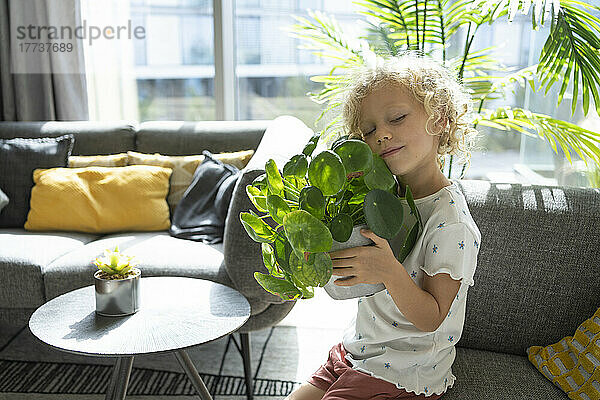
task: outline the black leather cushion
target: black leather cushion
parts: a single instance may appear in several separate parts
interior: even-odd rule
[[[30,200],[31,190],[34,184],[32,175],[34,170],[40,168],[66,167],[74,144],[74,135],[64,135],[53,138],[38,138],[32,139],[26,138],[0,139],[0,186],[10,200],[9,204],[3,209],[0,215],[0,227],[7,228],[24,226],[30,206]]]
[[[213,158],[211,153],[207,151],[202,151],[206,158],[196,169],[192,182],[175,209],[172,218],[170,232],[171,236],[212,244],[221,243],[223,239],[226,216],[234,187],[240,175],[240,171],[235,167],[221,162]]]

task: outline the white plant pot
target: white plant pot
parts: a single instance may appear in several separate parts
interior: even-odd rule
[[[101,271],[97,271],[94,275],[95,287],[96,313],[103,316],[124,316],[133,314],[139,310],[140,302],[140,290],[139,286],[141,271],[137,268],[133,268],[135,275],[122,279],[110,280],[101,278],[98,276]]]
[[[340,276],[332,275],[332,277],[324,287],[329,296],[337,300],[342,300],[372,295],[385,289],[385,285],[383,283],[375,284],[366,284],[362,283],[351,286],[338,286],[333,283],[336,279],[340,279]],[[345,242],[338,242],[334,240],[330,251],[334,251],[361,246],[372,244],[374,242],[360,234],[360,229],[369,228],[365,225],[359,225],[354,227],[350,238]]]

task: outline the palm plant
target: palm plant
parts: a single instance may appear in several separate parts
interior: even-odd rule
[[[469,90],[475,103],[474,126],[480,125],[503,131],[515,130],[523,134],[546,140],[557,155],[559,146],[571,164],[571,151],[575,151],[587,164],[588,159],[600,167],[600,133],[585,129],[572,123],[526,109],[506,106],[491,109],[483,108],[486,101],[505,97],[506,91],[518,84],[524,88],[527,82],[535,92],[535,78],[540,82],[538,90],[545,87],[545,96],[555,83],[561,83],[557,107],[561,103],[570,81],[573,85],[571,113],[575,113],[579,92],[583,97],[583,111],[588,115],[591,96],[600,115],[600,38],[600,20],[588,11],[600,8],[578,0],[532,0],[517,0],[361,0],[355,3],[361,7],[369,25],[366,35],[358,42],[348,39],[335,19],[320,12],[309,11],[309,18],[295,17],[298,23],[291,28],[291,34],[304,42],[303,46],[317,54],[334,60],[336,64],[327,75],[310,77],[313,81],[323,83],[321,92],[310,94],[313,100],[327,105],[318,118],[317,123],[326,115],[335,115],[320,134],[327,137],[338,131],[341,123],[341,99],[350,69],[372,61],[374,57],[395,56],[406,50],[415,50],[434,57],[447,66],[456,69],[458,78]],[[502,76],[492,74],[507,71],[491,54],[495,46],[476,51],[470,49],[479,27],[491,23],[506,15],[511,22],[518,11],[527,15],[531,7],[532,27],[537,30],[550,15],[551,27],[538,63]],[[455,57],[447,57],[447,48],[462,26],[466,26],[466,37],[462,51]],[[449,158],[448,178],[452,175],[453,157]],[[465,165],[459,177],[464,177]]]

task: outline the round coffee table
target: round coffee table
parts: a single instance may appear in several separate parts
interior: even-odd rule
[[[235,331],[247,321],[250,315],[250,306],[245,297],[235,290],[223,285],[204,280],[180,277],[148,277],[140,280],[141,302],[140,310],[133,315],[121,317],[106,317],[95,314],[95,302],[94,285],[78,289],[55,298],[38,308],[30,318],[29,327],[32,333],[43,342],[62,351],[93,356],[117,358],[105,399],[124,399],[133,362],[134,356],[151,353],[174,352],[177,359],[202,399],[208,400],[212,398],[185,349],[217,339]]]

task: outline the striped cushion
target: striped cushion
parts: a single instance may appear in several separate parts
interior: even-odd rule
[[[578,328],[573,336],[567,336],[557,343],[545,347],[535,346],[529,347],[527,351],[529,360],[550,380],[564,391],[571,399],[584,400],[600,400],[600,307],[591,318],[583,322]]]
[[[204,160],[204,155],[172,156],[157,154],[148,154],[128,151],[128,161],[129,165],[150,165],[166,167],[173,170],[170,181],[169,193],[167,199],[170,209],[172,215],[175,208],[192,182],[194,174],[197,168]],[[232,165],[240,169],[244,168],[254,153],[253,149],[239,152],[214,154],[214,158],[224,163]]]
[[[127,153],[121,153],[117,154],[103,155],[81,156],[70,156],[68,160],[68,166],[72,168],[93,167],[91,166],[100,167],[124,167],[128,165],[128,157]]]

